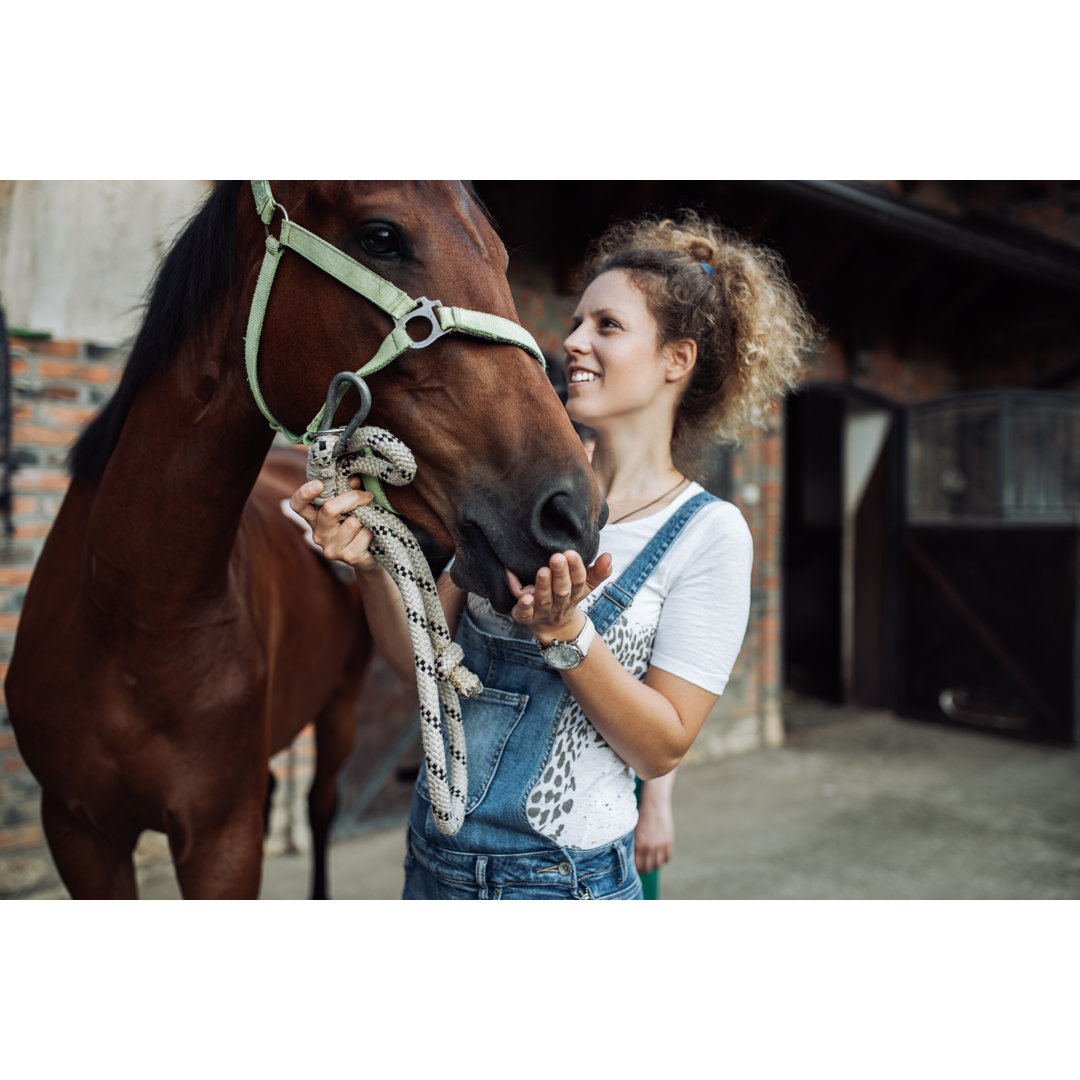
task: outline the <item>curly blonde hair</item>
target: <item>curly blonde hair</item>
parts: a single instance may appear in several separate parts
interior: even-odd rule
[[[612,225],[596,243],[578,277],[581,289],[605,271],[623,270],[642,293],[659,328],[659,346],[688,337],[697,343],[697,364],[676,412],[671,454],[681,471],[694,470],[709,442],[735,443],[765,423],[768,407],[797,386],[805,376],[808,356],[820,346],[821,334],[789,278],[780,257],[770,250],[752,244],[713,221],[687,209],[672,218],[650,217]]]

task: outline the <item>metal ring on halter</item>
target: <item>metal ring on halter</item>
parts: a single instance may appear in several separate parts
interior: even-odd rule
[[[276,209],[280,211],[286,223],[290,221],[289,217],[284,207],[281,203],[275,201],[273,205]],[[268,222],[264,224],[264,229],[267,236],[269,237],[270,233],[269,224]]]
[[[411,348],[416,349],[423,348],[447,333],[441,326],[435,313],[435,309],[442,306],[441,301],[432,301],[425,297],[419,297],[416,302],[416,306],[402,317],[395,319],[395,329],[402,329],[415,318],[424,318],[428,320],[430,327],[428,334],[425,338],[411,341]]]
[[[366,418],[371,408],[372,402],[371,393],[364,379],[354,372],[344,371],[335,376],[330,385],[322,417],[324,426],[315,434],[340,433],[335,447],[334,456],[339,457],[344,453],[349,440]],[[358,390],[361,396],[361,405],[347,426],[340,428],[329,427],[339,403],[338,392],[340,387],[346,381]]]

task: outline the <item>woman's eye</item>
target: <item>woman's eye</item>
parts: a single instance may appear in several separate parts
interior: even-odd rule
[[[374,223],[364,226],[360,233],[360,242],[365,251],[374,256],[385,257],[400,254],[401,250],[400,238],[394,228],[385,224]]]

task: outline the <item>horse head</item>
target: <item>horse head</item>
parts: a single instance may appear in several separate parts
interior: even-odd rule
[[[441,332],[430,305],[424,318],[411,314],[397,323],[400,356],[365,377],[373,400],[367,423],[386,428],[411,448],[419,464],[415,481],[391,494],[393,507],[457,554],[452,574],[459,586],[487,597],[502,612],[514,604],[503,568],[529,582],[553,552],[574,548],[589,562],[595,557],[606,508],[580,441],[538,359],[508,340]],[[324,403],[330,382],[340,371],[361,371],[383,349],[394,326],[391,316],[345,281],[354,271],[328,277],[322,244],[373,272],[406,299],[427,297],[445,310],[476,312],[519,326],[506,274],[508,255],[487,214],[469,187],[457,182],[281,182],[270,183],[261,223],[248,193],[242,192],[239,211],[241,250],[254,245],[274,247],[274,230],[300,230],[313,250],[303,258],[286,252],[271,272],[274,289],[256,336],[259,391],[270,413],[289,429],[301,432]],[[346,424],[360,402],[347,394],[332,422]],[[261,265],[253,258],[247,288],[256,295]]]

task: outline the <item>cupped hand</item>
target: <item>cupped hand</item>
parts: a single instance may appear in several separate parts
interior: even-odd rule
[[[609,554],[601,554],[589,567],[577,552],[569,550],[551,555],[548,566],[539,568],[533,585],[523,585],[512,571],[506,570],[508,582],[517,602],[511,613],[515,621],[528,626],[538,638],[568,640],[575,638],[584,626],[584,620],[577,605],[611,575],[612,558]]]
[[[329,499],[319,508],[311,502],[322,493],[323,485],[318,479],[306,483],[294,492],[290,499],[290,507],[311,525],[313,541],[320,547],[327,558],[343,562],[362,572],[368,572],[378,567],[370,548],[373,533],[350,512],[372,502],[374,497],[369,491],[355,488]]]

